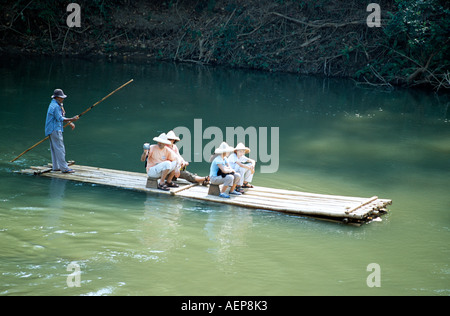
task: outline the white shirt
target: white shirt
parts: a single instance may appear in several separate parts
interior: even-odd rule
[[[239,158],[238,158],[236,153],[232,153],[228,158],[228,163],[229,161],[230,167],[234,170],[235,170],[240,167],[237,163],[238,162],[242,164],[246,163],[248,160],[248,158],[244,155],[243,155]]]

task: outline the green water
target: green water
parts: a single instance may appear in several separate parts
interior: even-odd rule
[[[74,60],[8,60],[0,61],[0,295],[444,295],[450,295],[449,237],[450,217],[450,145],[449,98],[424,92],[399,90],[391,92],[358,88],[350,81],[198,67],[189,65],[160,64],[154,65],[116,64]],[[62,88],[69,97],[64,104],[69,117],[79,113],[131,78],[135,81],[77,121],[75,131],[65,130],[66,156],[80,164],[133,171],[144,171],[140,157],[142,144],[160,133],[181,126],[194,131],[194,119],[201,119],[203,129],[216,126],[225,133],[226,127],[279,127],[279,166],[276,173],[256,173],[254,184],[319,193],[369,197],[375,195],[393,200],[390,212],[380,221],[357,227],[265,211],[241,208],[60,180],[21,175],[13,172],[31,165],[41,165],[51,161],[48,143],[42,144],[13,163],[8,161],[44,137],[45,114],[54,88]],[[379,287],[369,287],[367,266],[373,262],[379,265]],[[79,287],[69,287],[67,281],[71,273],[67,268],[74,261],[81,271]],[[208,173],[209,163],[191,162],[189,169],[202,175]],[[199,155],[192,143],[192,160]],[[203,139],[202,147],[211,140]]]

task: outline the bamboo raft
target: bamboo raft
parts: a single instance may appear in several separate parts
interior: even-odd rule
[[[129,189],[138,191],[165,194],[186,198],[233,205],[243,207],[274,211],[306,216],[352,224],[360,225],[379,218],[387,212],[386,208],[393,201],[385,199],[380,199],[376,196],[367,198],[318,194],[257,186],[246,190],[245,194],[238,196],[232,196],[228,199],[208,194],[208,187],[190,183],[184,180],[178,180],[179,187],[166,191],[147,187],[147,175],[144,173],[132,172],[94,167],[78,165],[71,163],[71,168],[77,172],[67,174],[51,171],[51,165],[32,167],[19,171],[23,174],[36,175],[115,187]]]

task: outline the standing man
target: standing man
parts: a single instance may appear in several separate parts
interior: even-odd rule
[[[45,126],[45,135],[49,136],[53,171],[60,171],[63,173],[73,173],[75,170],[70,169],[65,159],[65,148],[62,134],[64,122],[70,122],[72,130],[76,127],[73,122],[79,119],[78,115],[71,118],[66,118],[63,103],[64,99],[67,97],[61,89],[56,89],[51,97],[52,99],[48,109]]]

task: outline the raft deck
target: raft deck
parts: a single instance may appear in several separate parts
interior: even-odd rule
[[[179,188],[173,188],[169,191],[165,191],[146,187],[148,176],[144,173],[132,172],[72,164],[71,167],[76,173],[62,173],[58,171],[51,171],[50,165],[36,167],[34,166],[20,171],[20,173],[56,178],[128,189],[145,192],[173,195],[181,197],[238,206],[315,217],[347,223],[360,224],[371,221],[378,218],[387,211],[386,207],[391,204],[392,200],[380,199],[376,196],[367,198],[318,194],[257,186],[246,190],[245,194],[238,196],[232,196],[228,199],[213,195],[208,195],[208,187],[190,183],[184,180],[178,180]]]

